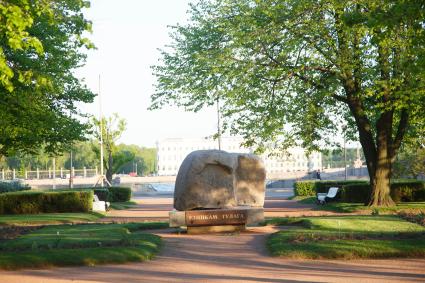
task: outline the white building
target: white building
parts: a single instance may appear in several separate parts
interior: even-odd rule
[[[177,175],[180,166],[185,157],[191,152],[197,150],[218,149],[218,140],[202,138],[169,138],[157,142],[157,169],[158,175]],[[299,171],[310,171],[322,168],[322,160],[321,153],[317,152],[313,152],[310,156],[306,156],[304,149],[297,147],[288,149],[289,154],[277,156],[269,156],[265,154],[261,156],[265,164],[266,172],[274,174]],[[221,142],[221,149],[228,152],[245,153],[252,153],[251,149],[241,147],[243,139],[239,137],[222,137]]]

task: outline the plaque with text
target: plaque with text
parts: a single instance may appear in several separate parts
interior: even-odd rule
[[[185,217],[187,226],[205,226],[228,225],[242,225],[246,224],[248,215],[247,210],[235,210],[228,209],[224,210],[200,210],[186,211]]]

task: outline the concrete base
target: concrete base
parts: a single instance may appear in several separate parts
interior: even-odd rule
[[[254,225],[260,223],[264,221],[264,208],[246,207],[236,207],[231,209],[220,209],[219,212],[227,212],[231,214],[233,210],[246,210],[246,220],[244,223],[247,225]],[[178,211],[174,210],[169,212],[169,227],[183,227],[188,226],[186,222],[186,211]],[[234,223],[223,223],[219,226],[226,226],[230,224],[236,224]],[[211,225],[202,225],[203,226],[214,226],[214,223],[211,223]],[[192,225],[196,227],[201,225]],[[211,211],[217,211],[216,209]]]
[[[190,234],[200,234],[223,233],[227,233],[240,232],[245,230],[246,229],[245,225],[221,225],[219,226],[205,226],[191,227],[187,227],[187,233]]]

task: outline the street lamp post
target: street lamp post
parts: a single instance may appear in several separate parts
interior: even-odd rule
[[[347,160],[346,147],[346,128],[344,127],[343,129],[344,133],[343,131],[344,137],[344,166],[345,176],[345,180],[347,180],[347,165],[346,158]]]
[[[73,163],[73,154],[72,149],[71,147],[70,156],[70,170],[69,185],[70,188],[73,188],[73,173],[72,175],[73,171],[72,173]]]
[[[218,149],[221,150],[221,136],[220,119],[220,109],[219,100],[219,96],[217,93],[217,99],[216,103],[217,107],[217,126],[218,142]]]

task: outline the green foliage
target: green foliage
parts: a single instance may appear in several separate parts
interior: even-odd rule
[[[329,165],[329,168],[342,168],[345,166],[344,155],[344,149],[342,144],[341,147],[333,149],[325,149],[322,153],[322,162],[323,166],[327,168]],[[355,148],[346,148],[346,163],[349,164],[353,164],[354,162],[357,158],[357,149]],[[359,157],[363,162],[364,163],[365,158],[362,150],[360,149],[358,153],[359,153]]]
[[[316,181],[298,181],[294,182],[294,192],[295,196],[314,196],[316,195],[316,191],[315,189],[316,185]]]
[[[114,173],[128,173],[136,171],[135,164],[137,164],[137,174],[140,176],[154,173],[156,170],[155,166],[156,164],[156,148],[149,148],[141,147],[134,145],[118,144],[116,153],[113,155],[114,163]]]
[[[413,144],[407,144],[402,147],[400,152],[393,166],[394,176],[399,177],[416,178],[421,175],[425,177],[425,140],[420,141]]]
[[[98,197],[100,201],[108,201],[109,199],[109,190],[106,188],[101,188],[99,189],[95,189],[93,190],[95,195],[97,195],[97,197]]]
[[[390,193],[392,198],[396,203],[405,202],[416,202],[425,201],[425,181],[408,180],[410,181],[396,180],[391,184]],[[348,184],[342,187],[342,193],[341,202],[352,203],[367,203],[369,197],[371,188],[369,184]]]
[[[157,223],[133,223],[129,224],[106,224],[84,225],[48,226],[22,236],[16,239],[5,241],[0,244],[0,269],[15,269],[19,268],[55,266],[86,265],[93,266],[98,264],[111,263],[122,263],[130,261],[142,261],[151,259],[160,249],[162,243],[160,237],[152,234],[141,233],[144,229],[157,226]]]
[[[116,146],[116,150],[113,154],[113,173],[128,173],[133,172],[135,162],[137,165],[138,175],[143,175],[150,174],[155,172],[156,152],[156,148],[147,148],[134,145],[120,144]],[[80,169],[84,167],[89,168],[94,168],[99,165],[99,143],[95,140],[84,141],[76,142],[68,148],[65,154],[56,156],[56,168],[70,168],[70,152],[72,149],[73,157],[73,167]],[[7,157],[0,157],[0,168],[11,168],[27,170],[36,170],[37,167],[43,170],[47,170],[52,167],[52,158],[49,153],[45,152],[42,147],[34,154],[16,153],[15,155]]]
[[[125,202],[130,201],[132,193],[131,190],[131,188],[123,187],[110,187],[108,188],[109,192],[109,201],[112,202]]]
[[[29,186],[18,181],[0,181],[0,195],[1,193],[10,192],[23,191],[32,189]]]
[[[317,193],[327,193],[330,187],[339,187],[340,189],[349,184],[354,184],[361,183],[359,184],[367,183],[367,181],[355,180],[348,180],[346,181],[342,180],[337,181],[298,181],[294,182],[294,192],[295,196],[316,196]],[[337,195],[336,199],[338,199],[340,195],[340,191]]]
[[[157,80],[156,92],[152,96],[151,110],[171,103],[191,111],[197,111],[219,100],[224,129],[243,136],[246,146],[255,146],[261,151],[268,147],[283,148],[296,144],[314,151],[322,146],[335,144],[335,136],[343,132],[350,140],[360,140],[373,184],[372,205],[393,205],[389,195],[388,180],[391,175],[391,165],[404,139],[417,136],[425,131],[425,42],[423,6],[422,1],[378,1],[364,0],[356,1],[318,0],[259,1],[249,0],[202,0],[190,7],[188,24],[174,26],[172,35],[174,41],[162,53],[161,63],[152,68]]]
[[[47,152],[57,152],[66,148],[71,142],[83,139],[89,127],[83,122],[84,115],[75,106],[80,103],[89,103],[93,101],[94,95],[75,75],[75,69],[81,66],[84,62],[86,57],[83,51],[94,47],[83,35],[91,29],[90,22],[85,19],[82,10],[89,6],[89,2],[80,0],[58,1],[23,1],[1,1],[0,6],[0,32],[1,36],[0,59],[0,155],[9,155],[19,151],[34,153],[40,148],[44,147]]]
[[[105,152],[103,158],[104,167],[106,168],[106,177],[111,183],[114,170],[114,155],[117,151],[116,143],[126,128],[126,123],[125,119],[119,117],[118,113],[114,113],[111,117],[103,117],[101,121],[93,117],[92,122],[94,136],[98,141],[102,136]],[[100,158],[100,149],[96,146],[94,146],[93,149],[98,155]],[[135,157],[131,155],[123,159],[127,162]]]
[[[338,187],[339,191],[334,200],[347,203],[367,203],[369,199],[371,190],[369,183],[367,181],[357,180],[349,180],[345,181],[341,180],[342,181],[298,181],[294,183],[294,192],[295,196],[316,196],[317,193],[327,193],[330,187]],[[392,199],[396,202],[414,202],[425,201],[425,182],[416,180],[394,180],[391,185],[391,189],[390,190]]]
[[[88,212],[92,209],[93,195],[93,191],[72,191],[50,192],[33,192],[17,192],[0,194],[0,214],[33,214],[42,213],[65,212]]]
[[[341,202],[352,203],[367,203],[368,200],[370,196],[370,192],[371,190],[370,186],[367,182],[363,184],[349,184],[345,186],[342,188],[342,192],[340,200]]]
[[[425,253],[425,228],[417,224],[407,222],[395,216],[351,216],[347,217],[324,217],[281,219],[272,219],[273,224],[294,225],[293,229],[288,229],[271,235],[267,241],[267,246],[272,255],[289,257],[314,259],[323,258],[342,258],[346,259],[363,258],[411,257],[423,257]]]

